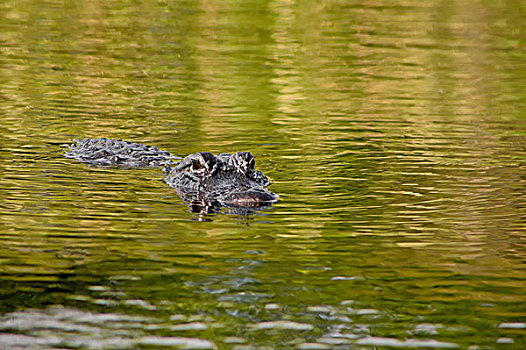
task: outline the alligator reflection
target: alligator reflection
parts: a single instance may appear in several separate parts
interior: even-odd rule
[[[254,206],[250,207],[246,206],[231,206],[222,204],[218,202],[211,202],[199,201],[194,199],[190,199],[182,194],[178,193],[179,195],[188,206],[192,213],[201,214],[206,214],[200,217],[198,221],[211,221],[211,217],[215,214],[223,213],[228,214],[233,214],[239,216],[247,217],[265,209],[266,208],[273,205],[274,202],[263,203],[259,206]],[[207,214],[211,214],[211,216],[205,216]]]

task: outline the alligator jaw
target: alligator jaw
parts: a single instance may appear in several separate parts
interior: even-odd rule
[[[225,203],[235,206],[246,207],[259,207],[268,206],[277,201],[277,196],[263,189],[251,189],[241,193],[234,194],[229,198],[225,200]]]

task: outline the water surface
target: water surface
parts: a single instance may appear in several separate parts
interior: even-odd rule
[[[298,349],[455,348],[464,349],[523,349],[526,342],[526,111],[526,62],[523,6],[520,2],[438,1],[270,1],[228,2],[34,1],[7,1],[0,3],[0,113],[3,122],[0,155],[0,347],[8,349],[135,349],[139,348]],[[243,214],[227,210],[211,215],[195,213],[163,181],[159,169],[122,169],[91,167],[63,157],[66,145],[76,138],[105,136],[155,145],[180,157],[197,151],[220,152],[251,151],[257,158],[257,165],[271,180],[270,190],[280,195],[279,201],[265,210]]]

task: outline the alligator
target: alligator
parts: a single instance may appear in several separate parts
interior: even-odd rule
[[[207,212],[214,211],[221,207],[248,208],[260,208],[270,205],[277,200],[277,195],[264,188],[269,184],[268,178],[260,171],[255,171],[255,157],[248,152],[238,152],[234,154],[223,153],[215,155],[208,152],[200,152],[189,155],[182,159],[156,147],[119,139],[103,138],[91,139],[87,138],[80,140],[74,139],[75,143],[70,145],[65,157],[98,166],[112,166],[128,168],[163,167],[165,174],[165,182],[176,190],[177,194],[192,207],[197,205],[201,212],[205,207]]]

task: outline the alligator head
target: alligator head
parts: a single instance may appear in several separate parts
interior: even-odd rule
[[[265,189],[269,182],[266,176],[260,171],[255,171],[255,157],[247,152],[240,152],[233,154],[220,154],[215,156],[207,152],[201,152],[188,156],[173,166],[166,165],[165,170],[166,176],[165,180],[171,187],[175,188],[178,194],[185,200],[191,203],[202,203],[208,206],[219,206],[257,208],[270,205],[277,200],[277,196]]]

